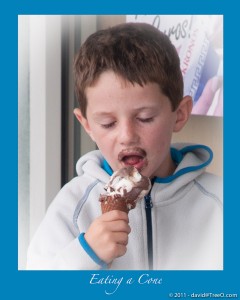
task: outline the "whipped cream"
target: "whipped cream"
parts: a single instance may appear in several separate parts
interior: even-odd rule
[[[113,197],[117,195],[127,199],[131,201],[136,201],[144,197],[149,191],[151,187],[151,182],[148,178],[140,174],[138,170],[133,166],[127,166],[113,173],[108,184],[105,186],[106,194]]]

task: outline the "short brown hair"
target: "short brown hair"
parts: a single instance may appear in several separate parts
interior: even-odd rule
[[[154,82],[159,85],[163,94],[167,96],[171,102],[173,112],[177,108],[183,96],[183,80],[180,65],[179,57],[175,48],[168,37],[153,26],[143,23],[126,23],[103,30],[98,31],[88,37],[84,44],[81,46],[74,63],[75,87],[76,94],[82,114],[86,117],[87,101],[85,93],[86,88],[92,86],[97,79],[104,71],[111,70],[125,79],[132,83],[136,83],[142,86],[149,82]]]

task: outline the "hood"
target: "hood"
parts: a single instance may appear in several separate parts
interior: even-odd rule
[[[88,175],[93,178],[97,179],[103,182],[108,182],[110,175],[104,170],[105,169],[98,166],[103,166],[104,158],[99,150],[94,150],[90,152],[81,157],[78,161],[76,165],[76,171],[78,176],[80,176],[84,174]]]
[[[180,143],[176,144],[171,144],[171,151],[172,159],[176,162],[177,167],[174,173],[170,176],[161,178],[162,177],[156,177],[154,182],[161,183],[169,183],[181,176],[187,174],[191,174],[191,178],[197,176],[204,172],[205,168],[211,163],[213,157],[213,153],[211,149],[205,145],[191,144],[187,144]],[[88,153],[79,159],[76,166],[76,170],[78,175],[80,176],[86,173],[92,177],[97,179],[105,183],[109,181],[109,176],[111,176],[113,172],[111,168],[107,162],[104,158],[99,150],[95,150]]]
[[[194,144],[185,144],[181,143],[179,144],[173,144],[171,148],[171,155],[173,159],[177,166],[175,173],[170,176],[162,178],[158,176],[155,180],[155,182],[162,183],[167,183],[171,182],[181,176],[190,173],[195,172],[197,176],[204,171],[206,167],[210,164],[213,158],[213,154],[212,150],[208,147],[204,145]]]

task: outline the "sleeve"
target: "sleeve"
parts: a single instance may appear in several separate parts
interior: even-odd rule
[[[34,242],[31,246],[28,252],[28,257],[26,270],[93,270],[100,269],[100,266],[91,259],[90,257],[81,246],[77,238],[75,238],[64,248],[60,250],[56,254],[44,252],[44,253],[36,249],[38,247],[38,243]]]
[[[84,249],[80,243],[79,238],[80,232],[75,227],[72,220],[73,215],[79,195],[79,190],[68,184],[58,194],[50,206],[43,220],[35,234],[30,244],[27,255],[27,261],[26,270],[92,270],[101,269],[100,265],[96,263]]]

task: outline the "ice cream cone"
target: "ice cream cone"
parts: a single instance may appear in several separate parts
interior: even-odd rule
[[[132,166],[128,166],[121,169],[115,172],[111,177],[109,183],[105,186],[106,193],[100,195],[101,208],[103,213],[114,210],[118,210],[123,211],[127,213],[136,206],[137,201],[141,199],[149,192],[151,185],[150,179],[140,174],[137,169]]]
[[[130,209],[132,209],[136,206],[136,202],[134,201],[127,200],[126,198],[122,197],[119,195],[109,196],[105,195],[101,195],[100,198],[102,213],[105,213],[114,210],[119,210],[128,213]]]

